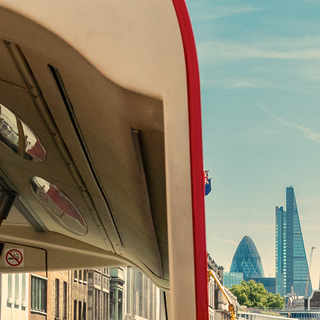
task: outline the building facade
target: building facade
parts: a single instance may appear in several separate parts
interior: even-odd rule
[[[232,303],[234,310],[235,316],[239,308],[240,307],[235,296],[224,286],[224,276],[223,267],[216,264],[208,253],[208,275],[209,273],[208,282],[208,297],[209,307],[208,305],[209,313],[209,320],[231,320],[232,318],[231,312],[229,310],[229,303],[225,295],[227,295]],[[224,294],[221,289],[223,287]],[[216,279],[213,278],[216,277]]]
[[[0,303],[0,319],[11,320],[19,319],[24,320],[28,320],[29,306],[29,275],[25,273],[18,273],[14,274],[4,274],[0,275],[0,286],[1,290]]]
[[[71,303],[71,287],[70,283],[72,279],[71,278],[71,271],[56,271],[54,272],[48,272],[47,289],[47,311],[48,315],[53,315],[55,319],[71,319],[71,313],[74,311],[69,307]],[[47,318],[50,319],[50,317]]]
[[[165,314],[163,292],[145,275],[138,270],[130,267],[110,267],[85,270],[75,270],[43,272],[27,274],[0,274],[0,320],[44,320],[48,319],[61,320],[161,320],[161,314]]]
[[[276,215],[275,221],[276,221],[275,231],[276,237],[275,241],[276,261],[276,292],[283,296],[288,294],[294,291],[297,296],[304,296],[306,289],[309,272],[302,233],[294,191],[293,187],[291,186],[286,189],[286,211],[283,210],[283,207],[276,207],[275,213]],[[312,290],[311,280],[309,278],[307,297],[311,296]]]
[[[243,273],[244,280],[250,277],[264,277],[264,272],[262,264],[261,258],[255,245],[251,237],[246,235],[243,238],[239,244],[233,257],[232,264],[231,262],[230,272],[234,272]]]

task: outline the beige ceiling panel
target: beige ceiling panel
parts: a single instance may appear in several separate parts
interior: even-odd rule
[[[3,81],[11,83],[18,86],[26,88],[27,87],[18,71],[15,66],[13,61],[7,48],[4,41],[0,39],[0,57],[1,55],[0,64],[0,81]]]

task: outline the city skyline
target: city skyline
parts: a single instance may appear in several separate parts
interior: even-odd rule
[[[250,235],[258,248],[266,276],[275,276],[275,207],[283,205],[286,187],[293,185],[297,199],[301,226],[308,258],[312,247],[316,247],[313,256],[311,272],[313,288],[318,289],[320,269],[320,240],[317,234],[320,227],[320,169],[318,165],[320,153],[319,102],[320,38],[318,33],[320,1],[277,1],[245,0],[240,2],[233,0],[200,0],[196,2],[186,0],[192,22],[198,53],[200,72],[203,125],[204,166],[212,180],[212,192],[206,197],[207,249],[213,258],[228,271],[237,246],[244,235]]]

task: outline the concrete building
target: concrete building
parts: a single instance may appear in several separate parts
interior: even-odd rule
[[[214,320],[215,299],[215,293],[216,285],[214,280],[211,276],[209,279],[208,286],[208,300],[209,316],[209,320]]]
[[[123,286],[125,282],[125,279],[124,268],[120,267],[116,268],[111,268],[110,273],[111,277],[110,282],[110,320],[122,320],[123,318]]]
[[[78,320],[87,320],[87,315],[88,309],[87,311],[88,297],[88,270],[74,270],[71,272],[72,276],[70,278],[74,281],[70,282],[71,290],[69,307],[72,311],[68,313],[71,317],[71,319]]]
[[[0,319],[7,320],[17,320],[15,319],[27,320],[29,315],[29,275],[25,273],[17,273],[15,274],[4,274],[0,275],[1,300],[0,305]]]
[[[110,317],[110,268],[96,268],[96,269],[88,271],[88,320],[95,320],[97,319],[102,320],[107,320],[111,319]],[[113,319],[117,318],[112,318]]]

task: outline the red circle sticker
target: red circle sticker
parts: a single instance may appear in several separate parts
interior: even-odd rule
[[[6,255],[6,261],[9,266],[15,267],[19,266],[22,262],[23,260],[23,256],[22,252],[16,249],[12,249],[8,251]]]

